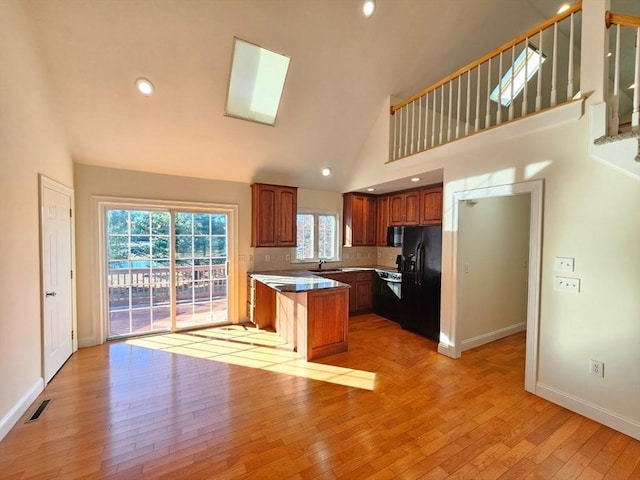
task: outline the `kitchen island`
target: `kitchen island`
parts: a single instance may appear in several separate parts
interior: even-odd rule
[[[306,360],[310,360],[346,351],[348,347],[349,285],[333,280],[321,277],[305,270],[270,272],[249,274],[249,319],[260,328],[271,328],[286,341],[286,347],[296,351]]]

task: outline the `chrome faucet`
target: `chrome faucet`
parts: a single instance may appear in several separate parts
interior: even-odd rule
[[[319,259],[318,265],[318,269],[320,270],[322,269],[322,265],[326,263],[326,260],[322,259],[320,261]]]

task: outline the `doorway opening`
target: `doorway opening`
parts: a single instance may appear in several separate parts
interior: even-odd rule
[[[230,261],[233,242],[234,209],[217,206],[187,208],[183,205],[120,203],[100,203],[102,256],[103,266],[101,274],[106,338],[108,340],[161,332],[175,331],[226,324],[230,318]]]
[[[452,270],[455,281],[455,285],[449,298],[449,305],[452,321],[448,334],[455,339],[452,355],[456,359],[462,352],[461,312],[463,285],[462,276],[465,268],[464,263],[459,256],[460,230],[460,207],[468,201],[472,202],[490,198],[503,197],[525,194],[529,194],[529,213],[528,246],[526,285],[526,353],[524,383],[525,390],[535,394],[537,371],[538,340],[539,332],[539,318],[541,267],[543,180],[538,180],[522,183],[482,188],[453,193],[453,228],[456,233],[453,237],[452,264]]]

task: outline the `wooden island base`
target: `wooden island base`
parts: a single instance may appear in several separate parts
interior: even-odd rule
[[[254,323],[260,328],[273,328],[286,342],[286,346],[296,351],[304,359],[311,360],[346,351],[348,347],[349,287],[312,290],[301,292],[284,292],[278,291],[259,281],[252,279],[255,284],[255,302]]]

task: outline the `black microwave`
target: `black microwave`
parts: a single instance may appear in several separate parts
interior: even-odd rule
[[[403,239],[403,227],[399,226],[391,226],[387,228],[387,247],[402,247]]]

